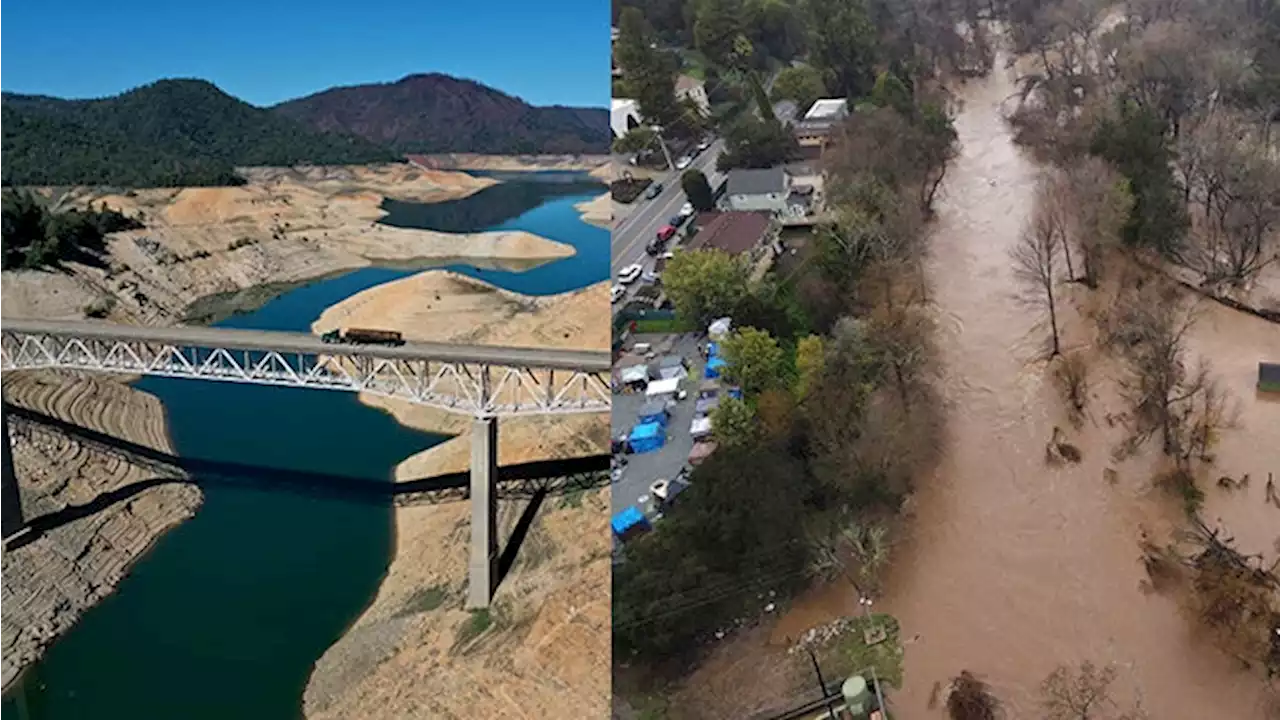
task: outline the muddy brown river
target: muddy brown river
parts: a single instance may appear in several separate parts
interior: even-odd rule
[[[993,685],[1011,718],[1038,717],[1038,684],[1055,666],[1086,661],[1117,666],[1117,700],[1139,699],[1154,718],[1261,718],[1264,691],[1259,677],[1244,672],[1201,640],[1170,598],[1145,592],[1137,542],[1143,526],[1158,531],[1178,519],[1176,506],[1150,488],[1152,458],[1138,458],[1116,466],[1108,456],[1118,434],[1100,419],[1123,408],[1100,387],[1091,401],[1086,428],[1069,436],[1085,453],[1080,465],[1046,467],[1043,450],[1056,425],[1068,426],[1043,364],[1034,361],[1043,340],[1032,313],[1016,303],[1008,253],[1031,209],[1036,165],[1014,147],[1000,108],[1015,87],[1002,72],[959,89],[964,104],[956,123],[963,150],[949,174],[940,202],[931,268],[945,367],[943,383],[950,414],[950,448],[934,477],[925,479],[913,504],[912,539],[899,548],[884,600],[876,603],[900,618],[906,643],[906,686],[894,698],[901,718],[935,717],[927,708],[931,688],[968,668]],[[1280,328],[1215,306],[1206,306],[1192,343],[1205,354],[1241,404],[1240,427],[1227,433],[1220,447],[1220,473],[1252,473],[1252,486],[1228,497],[1210,488],[1205,519],[1224,518],[1245,549],[1274,554],[1280,511],[1262,502],[1266,472],[1280,473],[1280,407],[1254,396],[1257,361],[1280,358]],[[808,598],[814,604],[852,606],[850,593],[828,588]],[[821,622],[813,606],[802,601],[795,610]],[[1114,486],[1103,478],[1107,467],[1119,471]]]

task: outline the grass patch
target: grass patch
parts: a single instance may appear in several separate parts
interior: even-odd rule
[[[576,487],[564,493],[561,497],[559,505],[559,509],[579,508],[582,506],[583,500],[587,491],[585,487]]]
[[[813,648],[826,677],[833,678],[863,674],[870,683],[871,667],[883,684],[896,688],[901,688],[903,677],[903,648],[901,643],[899,623],[891,614],[874,614],[869,619],[863,616],[844,618],[839,634]],[[884,640],[868,645],[864,639],[864,632],[870,629],[883,629]]]
[[[480,636],[494,625],[495,621],[494,613],[487,609],[472,610],[469,619],[459,627],[453,647],[455,651],[461,648]]]
[[[449,596],[448,589],[445,585],[437,585],[427,588],[420,588],[412,594],[398,614],[402,616],[433,611],[442,606]]]
[[[638,319],[634,321],[634,333],[639,334],[676,334],[697,331],[696,323],[677,317],[676,318]]]

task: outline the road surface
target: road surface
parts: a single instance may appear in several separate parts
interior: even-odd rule
[[[613,229],[611,269],[616,282],[617,272],[629,264],[639,263],[647,270],[653,268],[654,260],[646,254],[645,247],[650,240],[656,237],[657,231],[678,213],[686,198],[680,184],[680,176],[683,171],[668,172],[654,181],[664,184],[663,192],[655,199],[649,200],[642,197],[636,200],[637,207]],[[724,142],[718,138],[709,148],[698,155],[688,169],[697,169],[703,171],[713,188],[725,177],[715,170],[715,163],[724,150]],[[639,283],[633,283],[628,289],[628,297],[632,294]],[[620,307],[626,300],[620,300],[616,305]]]
[[[604,352],[494,346],[473,346],[442,343],[408,342],[399,346],[324,343],[318,336],[304,333],[218,328],[201,326],[156,327],[85,321],[63,321],[5,318],[0,321],[0,333],[44,334],[88,340],[131,341],[240,350],[349,356],[354,355],[392,359],[432,361],[594,372],[610,369],[610,353]]]

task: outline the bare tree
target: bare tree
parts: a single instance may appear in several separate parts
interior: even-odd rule
[[[1054,369],[1054,379],[1064,400],[1067,402],[1069,419],[1077,429],[1083,424],[1084,414],[1088,400],[1089,389],[1088,364],[1080,353],[1064,354]]]
[[[1059,666],[1046,678],[1041,687],[1042,705],[1045,712],[1045,720],[1136,720],[1144,715],[1139,708],[1121,712],[1110,693],[1116,677],[1116,670],[1110,666],[1099,668],[1089,661],[1085,661],[1077,668]]]
[[[999,707],[998,701],[992,693],[990,687],[971,673],[965,670],[952,680],[946,703],[949,720],[995,720]]]
[[[1225,283],[1238,286],[1246,284],[1268,265],[1280,259],[1276,239],[1280,226],[1280,154],[1263,141],[1259,128],[1235,114],[1222,112],[1207,120],[1181,140],[1179,158],[1187,196],[1196,220],[1189,245],[1180,260],[1198,272],[1209,286]]]
[[[1121,231],[1133,206],[1133,199],[1122,177],[1102,160],[1095,157],[1087,157],[1066,168],[1058,203],[1070,210],[1072,220],[1070,230],[1071,240],[1078,249],[1082,274],[1080,280],[1089,288],[1098,288],[1107,255],[1119,246]]]
[[[1051,185],[1042,178],[1037,190],[1035,204],[1030,222],[1023,231],[1019,241],[1010,252],[1015,277],[1021,288],[1020,299],[1029,306],[1038,309],[1047,316],[1051,333],[1051,356],[1059,356],[1061,349],[1056,290],[1060,272],[1058,262],[1061,249],[1060,239],[1063,235],[1060,213],[1054,211],[1050,202],[1044,202],[1052,192]]]
[[[1211,447],[1219,432],[1234,421],[1226,394],[1214,379],[1207,364],[1203,362],[1189,363],[1185,340],[1195,321],[1195,313],[1171,289],[1149,284],[1144,290],[1131,293],[1122,303],[1109,339],[1119,349],[1127,367],[1126,375],[1120,381],[1121,390],[1131,407],[1130,434],[1121,448],[1123,454],[1132,452],[1152,438],[1159,437],[1163,453],[1176,461],[1179,471],[1186,472],[1194,460],[1208,460]]]

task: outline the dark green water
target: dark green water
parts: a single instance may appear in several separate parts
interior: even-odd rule
[[[280,719],[299,718],[301,697],[314,662],[347,629],[375,594],[393,550],[393,515],[390,507],[268,489],[216,485],[205,488],[205,503],[194,518],[165,535],[108,599],[89,611],[4,700],[3,717],[57,720]],[[147,377],[137,385],[164,401],[175,448],[183,455],[302,470],[313,469],[388,483],[394,466],[405,457],[443,440],[399,426],[390,416],[360,404],[354,394]],[[522,273],[450,267],[501,286],[532,294],[553,294],[584,286],[608,277],[609,232],[582,223],[572,206],[602,191],[594,184],[563,193],[536,186],[505,195],[523,199],[504,208],[462,211],[492,225],[466,228],[458,226],[459,207],[399,205],[398,223],[410,212],[416,227],[454,230],[521,229],[575,245],[578,255]],[[410,273],[373,267],[291,290],[255,311],[217,323],[229,327],[305,330],[325,307],[364,289]],[[486,189],[470,200],[501,205],[503,200]],[[521,204],[539,193],[541,198],[529,208]],[[466,552],[461,546],[441,552]]]

